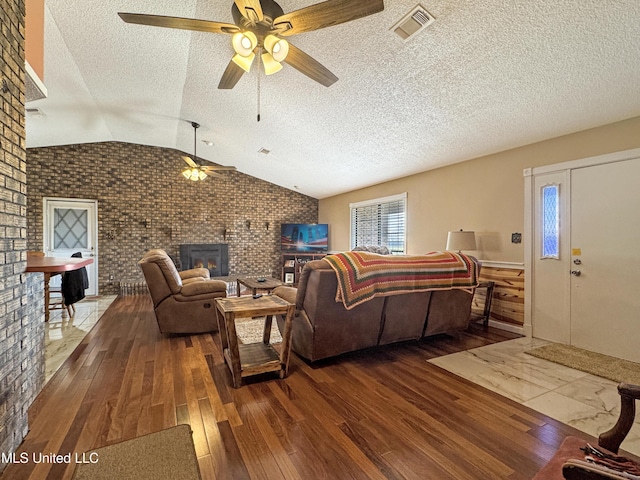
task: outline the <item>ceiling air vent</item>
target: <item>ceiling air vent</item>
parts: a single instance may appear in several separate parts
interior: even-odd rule
[[[38,108],[26,108],[25,111],[26,114],[31,117],[41,118],[46,116],[43,111]]]
[[[419,4],[413,9],[395,25],[390,29],[392,30],[405,41],[406,41],[424,28],[434,22],[435,18],[430,14],[426,10],[422,5]]]

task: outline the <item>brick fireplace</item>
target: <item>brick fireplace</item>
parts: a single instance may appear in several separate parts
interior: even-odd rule
[[[180,258],[181,266],[183,270],[194,268],[207,268],[210,272],[211,277],[229,276],[228,244],[182,244],[180,247]]]

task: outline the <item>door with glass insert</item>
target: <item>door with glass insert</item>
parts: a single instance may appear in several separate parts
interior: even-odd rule
[[[568,272],[570,268],[569,260],[568,223],[567,215],[568,207],[568,184],[565,171],[536,175],[534,182],[534,219],[535,223],[532,242],[534,248],[532,298],[532,329],[534,337],[565,344],[570,344],[570,329],[569,318],[570,310],[569,281]]]
[[[68,257],[77,252],[81,253],[83,258],[93,258],[94,263],[86,267],[89,279],[89,288],[84,292],[89,296],[98,294],[97,216],[97,201],[87,200],[44,198],[44,251],[47,256]],[[51,278],[51,287],[60,286],[60,275]]]

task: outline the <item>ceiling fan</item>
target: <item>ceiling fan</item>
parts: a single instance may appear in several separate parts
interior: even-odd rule
[[[117,13],[125,22],[130,23],[162,27],[233,35],[232,44],[236,53],[229,63],[218,85],[218,89],[232,89],[245,72],[249,71],[257,52],[267,75],[277,72],[282,68],[281,62],[287,63],[320,84],[329,87],[339,79],[320,63],[282,38],[355,20],[382,11],[384,7],[383,0],[329,0],[285,14],[281,7],[273,0],[235,0],[231,10],[234,24],[195,19],[131,13]]]
[[[194,181],[205,180],[209,176],[222,178],[222,175],[215,172],[220,171],[229,171],[236,170],[236,167],[231,166],[209,165],[199,165],[195,162],[197,158],[196,154],[197,140],[196,141],[197,133],[197,129],[201,126],[195,122],[190,122],[194,129],[194,151],[193,158],[186,156],[182,157],[189,167],[182,172],[182,173],[185,178]]]

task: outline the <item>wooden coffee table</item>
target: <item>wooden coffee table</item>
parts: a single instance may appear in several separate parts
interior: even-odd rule
[[[234,387],[239,388],[242,384],[242,378],[268,372],[279,372],[280,378],[285,378],[288,373],[288,367],[291,344],[292,322],[295,309],[295,305],[289,303],[279,297],[271,295],[265,295],[258,298],[246,297],[216,298],[216,311],[224,358],[231,372]],[[235,318],[265,316],[265,324],[263,336],[263,342],[248,344],[239,344],[235,326]],[[273,315],[285,315],[284,331],[282,335],[282,342],[279,353],[269,344]]]
[[[266,281],[260,282],[255,278],[248,278],[242,277],[237,279],[237,295],[239,298],[241,289],[239,285],[244,285],[248,288],[252,290],[253,295],[257,294],[257,290],[264,290],[270,294],[272,290],[278,286],[284,285],[282,282],[274,278],[265,278]]]

